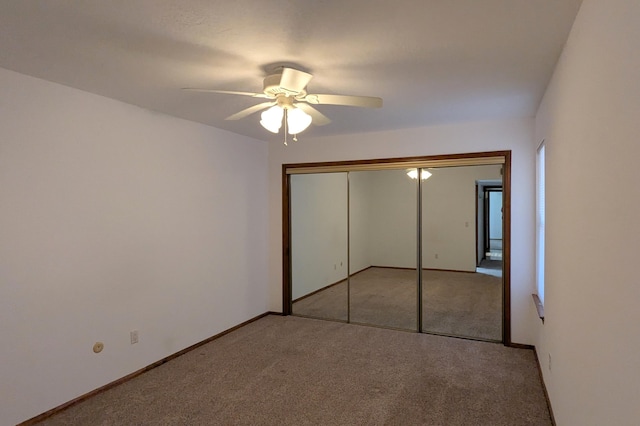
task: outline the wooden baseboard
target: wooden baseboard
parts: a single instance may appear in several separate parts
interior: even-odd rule
[[[430,271],[452,272],[465,273],[474,274],[477,272],[476,271],[456,270],[447,269],[427,268],[423,268],[423,270]]]
[[[526,344],[515,343],[513,342],[510,342],[504,346],[520,349],[535,350],[535,346]]]
[[[293,303],[297,302],[321,292],[346,281],[346,278],[338,281],[325,286],[321,288],[310,293],[300,297],[294,300],[292,300],[292,304]],[[353,277],[353,276],[370,268],[373,266],[369,266],[364,268],[349,275],[349,277]]]
[[[321,292],[346,281],[346,278],[333,283],[327,285],[310,293],[293,300],[292,299],[292,303],[297,302]],[[416,268],[403,267],[385,266],[381,266],[373,265],[364,268],[349,275],[349,277],[352,277],[371,268],[389,269],[402,270],[416,270]],[[423,268],[424,271],[429,271],[453,272],[466,273],[477,273],[473,271],[455,270],[445,269]]]
[[[542,372],[542,367],[538,356],[537,349],[533,346],[533,350],[536,361],[537,366],[545,397],[551,421],[553,426],[556,426],[556,423],[551,403]]]
[[[270,315],[281,315],[283,314],[269,311],[259,315],[233,327],[228,329],[166,357],[121,378],[107,384],[67,402],[25,421],[18,424],[17,426],[30,426],[35,424],[87,399],[130,380],[148,371],[180,356],[212,341],[232,332],[240,328],[264,317]]]
[[[545,398],[551,421],[553,426],[557,426],[556,425],[551,403],[544,379],[542,371],[542,367],[539,359],[536,347],[533,345],[522,344],[516,343],[510,343],[506,346],[515,348],[531,350],[533,351],[537,367]]]
[[[432,271],[449,272],[468,273],[473,274],[477,272],[475,271],[457,270],[450,269],[428,268],[423,268],[423,271]],[[370,268],[392,269],[401,270],[412,270],[414,271],[418,268],[402,267],[387,266],[383,266],[373,265],[375,266],[370,266]]]
[[[346,278],[318,289],[312,292],[293,300],[292,299],[292,303],[295,303],[312,296],[316,294],[346,281]]]

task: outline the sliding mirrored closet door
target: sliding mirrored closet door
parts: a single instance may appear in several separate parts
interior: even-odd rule
[[[418,330],[418,293],[416,265],[417,261],[417,236],[416,232],[417,182],[407,178],[405,169],[397,170],[355,171],[349,173],[349,230],[350,258],[349,272],[350,276],[350,322],[409,330]]]
[[[295,174],[290,179],[291,272],[292,314],[325,319],[348,321],[348,285],[347,281],[348,261],[347,250],[348,246],[347,183],[347,173]]]
[[[491,214],[485,214],[484,186],[490,184],[494,188],[502,188],[502,165],[482,165],[425,169],[421,187],[422,259],[422,331],[431,333],[498,341],[502,340],[502,264],[495,262],[491,271],[482,267],[491,255],[482,251],[485,229],[491,220],[495,236],[502,233],[502,211],[494,208]]]
[[[395,161],[300,164],[286,166],[283,181],[286,196],[284,252],[284,312],[303,316],[482,340],[510,342],[509,271],[510,152],[402,159]]]

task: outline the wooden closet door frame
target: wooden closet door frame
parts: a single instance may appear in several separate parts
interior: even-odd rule
[[[400,167],[407,168],[415,168],[501,164],[503,168],[503,281],[502,296],[503,300],[502,327],[502,343],[507,346],[513,346],[511,339],[511,185],[511,150],[428,156],[327,162],[282,164],[282,273],[283,277],[282,298],[283,303],[282,308],[283,315],[292,315],[291,251],[291,234],[290,175],[295,174],[320,173],[327,172],[396,169]]]

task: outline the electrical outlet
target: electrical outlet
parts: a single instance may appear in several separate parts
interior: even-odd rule
[[[552,368],[551,360],[551,356],[552,355],[548,354],[548,368],[550,372]]]
[[[437,258],[438,260],[439,256],[436,252],[435,257],[436,260]]]
[[[131,344],[134,344],[138,343],[138,330],[132,330],[130,333],[130,340]]]
[[[96,353],[100,353],[104,348],[104,344],[101,342],[96,342],[93,347],[93,352]]]

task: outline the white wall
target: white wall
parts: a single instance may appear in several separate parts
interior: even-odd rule
[[[292,270],[292,296],[293,300],[346,278],[347,274],[347,173],[327,173],[325,174],[304,174],[291,176],[291,248]]]
[[[0,340],[0,424],[7,425],[26,420],[268,310],[267,267],[267,144],[201,125],[165,116],[98,96],[0,69]],[[139,329],[139,344],[129,344],[129,330]],[[95,341],[105,342],[104,352],[95,355],[91,349]]]
[[[382,170],[373,172],[367,172],[371,181],[371,188],[369,200],[370,221],[368,230],[369,236],[369,257],[372,265],[407,268],[416,268],[417,196],[416,182],[408,178],[404,170]],[[353,175],[363,172],[354,172]]]
[[[475,185],[477,180],[500,179],[500,165],[492,166],[451,167],[432,170],[433,175],[423,183],[423,267],[428,268],[467,271],[475,271],[476,266],[475,203]],[[409,268],[416,268],[416,232],[417,228],[416,209],[416,181],[407,177],[405,169],[368,172],[350,172],[350,180],[366,178],[370,182],[366,202],[370,218],[366,233],[369,237],[366,249],[370,265]],[[357,195],[357,190],[353,187],[349,195]],[[357,220],[352,220],[351,225],[357,224]]]
[[[286,147],[275,141],[269,146],[269,234],[269,283],[271,310],[282,311],[282,220],[281,167],[283,163],[290,163],[385,158],[502,150],[512,150],[513,175],[512,180],[512,296],[511,300],[512,340],[518,343],[532,343],[535,324],[530,317],[531,294],[534,283],[534,248],[532,244],[534,233],[534,173],[535,155],[531,148],[534,124],[532,117],[513,120],[450,124],[393,131],[319,138],[306,138],[301,134],[299,142]]]
[[[489,228],[490,234],[489,239],[495,239],[502,240],[503,237],[502,232],[502,192],[493,191],[489,193]]]
[[[349,214],[350,218],[349,229],[349,273],[352,274],[362,271],[372,265],[370,257],[370,241],[371,219],[372,213],[370,203],[372,187],[372,173],[376,172],[364,171],[363,172],[349,173]]]
[[[535,144],[544,138],[546,145],[546,246],[545,324],[537,320],[538,334],[535,341],[543,366],[544,376],[557,422],[561,425],[637,425],[640,412],[640,323],[638,265],[640,250],[640,166],[640,54],[640,3],[636,0],[585,0],[582,6],[537,116]],[[552,369],[547,365],[549,353],[552,358]],[[536,318],[533,306],[529,316]]]
[[[457,167],[441,168],[432,170],[432,176],[423,183],[423,264],[425,268],[444,269],[473,272],[476,270],[476,208],[475,191],[476,181],[501,179],[500,170],[502,166],[496,165],[483,166]]]

